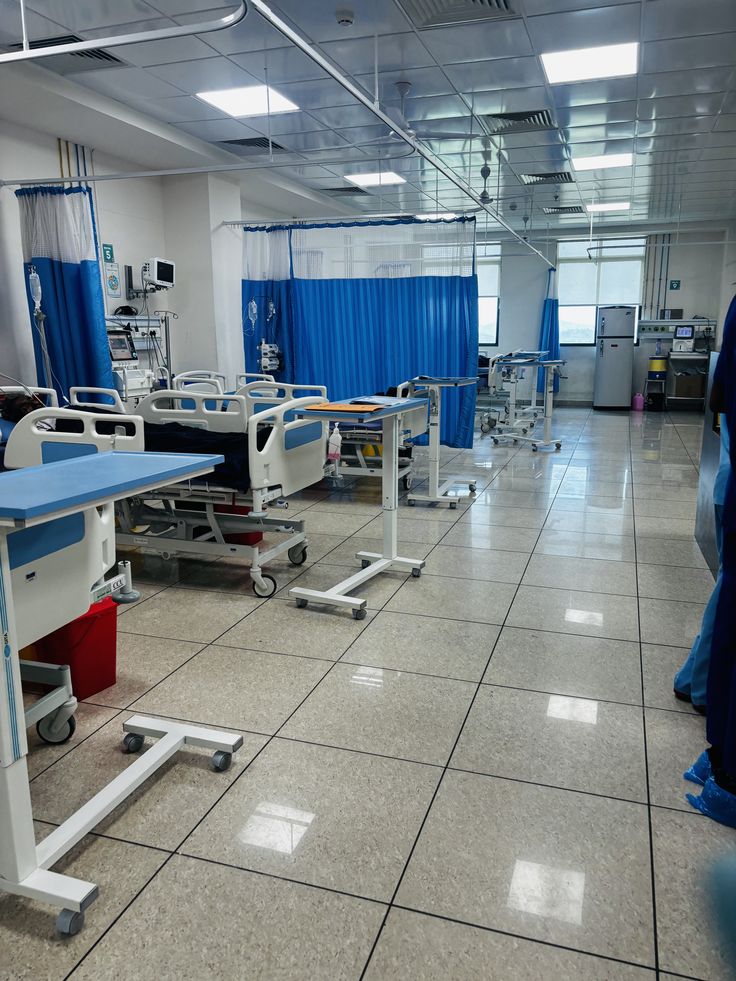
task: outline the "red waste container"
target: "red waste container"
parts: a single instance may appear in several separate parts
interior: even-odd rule
[[[86,699],[116,683],[117,604],[108,597],[90,607],[87,613],[35,643],[35,658],[41,662],[57,664],[69,664],[74,695],[80,700]]]
[[[228,533],[223,536],[226,542],[233,544],[251,545],[252,546],[259,544],[263,538],[263,533],[259,532],[250,532],[248,533]],[[247,515],[252,509],[247,506],[215,504],[215,512],[225,514],[236,514]]]

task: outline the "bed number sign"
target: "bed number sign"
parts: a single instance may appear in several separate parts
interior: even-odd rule
[[[669,282],[669,289],[672,291],[679,291],[681,287],[681,279],[671,279]]]
[[[104,244],[103,242],[102,246],[103,260],[105,263],[114,262],[114,249],[112,244]]]

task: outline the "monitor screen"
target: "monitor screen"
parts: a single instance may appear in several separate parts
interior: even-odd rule
[[[694,338],[694,328],[691,324],[687,326],[680,326],[676,327],[675,336],[678,339],[687,339],[689,340]]]
[[[163,261],[158,261],[156,265],[157,267],[154,271],[156,281],[160,283],[169,283],[173,285],[174,281],[174,265],[171,263]]]
[[[112,361],[126,361],[135,359],[134,350],[129,335],[124,332],[108,332],[108,341],[110,353]]]

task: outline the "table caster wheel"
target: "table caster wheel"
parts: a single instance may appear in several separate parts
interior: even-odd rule
[[[413,578],[419,578],[421,575],[421,569],[417,568],[414,568],[411,570],[411,574]]]
[[[403,488],[407,491],[411,489],[413,482],[413,478],[411,474],[406,474],[402,479]]]
[[[528,431],[528,429],[526,428],[522,428],[522,435],[526,435]]]
[[[470,493],[475,493],[477,489],[477,485],[475,483],[471,483],[470,485],[469,483],[469,489]]]
[[[252,584],[254,593],[261,598],[269,598],[276,592],[277,588],[276,580],[271,576],[267,574],[263,574],[260,580],[253,580]]]
[[[66,909],[63,909],[59,914],[56,921],[56,928],[59,934],[66,936],[74,936],[80,932],[84,924],[84,912]]]
[[[369,567],[371,563],[370,560],[366,559],[362,559],[361,562],[361,569],[365,569]]]
[[[453,509],[457,509],[457,503],[456,501],[452,501],[449,505],[449,508],[455,510]]]
[[[213,769],[217,772],[224,772],[229,769],[232,761],[232,754],[224,751],[215,751],[212,757],[211,764]]]
[[[170,561],[173,556],[173,553],[166,551],[160,553],[161,558],[165,560],[166,561]]]
[[[303,598],[296,598],[296,606],[299,608],[307,608],[308,604],[307,600]]]
[[[408,499],[407,502],[408,506],[410,507],[414,507],[416,502],[412,499]]]
[[[144,744],[144,738],[142,735],[135,733],[127,733],[123,739],[123,752],[127,754],[134,754],[140,752]]]
[[[43,718],[37,723],[36,728],[37,733],[41,740],[52,745],[56,745],[65,743],[70,740],[74,733],[76,728],[76,722],[74,716],[70,716],[59,733],[53,729],[53,722],[54,712],[52,714]]]
[[[287,555],[291,564],[298,566],[303,565],[307,558],[307,549],[306,545],[297,545],[289,549]]]
[[[536,444],[532,444],[532,448],[531,446],[533,452],[538,452],[538,448]]]
[[[365,608],[361,608],[359,609],[352,609],[352,615],[353,619],[358,620],[362,620],[366,618],[367,612]]]
[[[556,443],[555,444],[556,450],[561,450],[561,445],[563,445],[559,442],[558,442]]]
[[[498,439],[494,437],[493,439],[493,443],[496,447],[497,446],[499,445],[499,441]]]
[[[491,432],[491,427],[490,423],[484,422],[480,426],[480,430],[482,434],[487,434]]]

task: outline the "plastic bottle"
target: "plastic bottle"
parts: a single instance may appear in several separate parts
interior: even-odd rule
[[[339,428],[339,424],[335,424],[334,428],[328,440],[328,460],[334,463],[338,463],[341,458],[341,449],[342,437]]]
[[[635,411],[643,411],[644,407],[644,398],[642,393],[637,393],[633,396],[632,403],[632,409]]]

